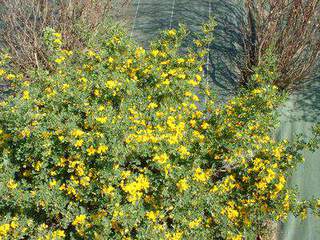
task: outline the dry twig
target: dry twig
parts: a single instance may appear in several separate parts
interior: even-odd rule
[[[242,71],[242,84],[246,84],[253,72],[254,67],[258,65],[267,49],[272,46],[278,59],[278,71],[281,77],[274,83],[282,89],[295,89],[307,80],[312,74],[316,63],[320,55],[320,0],[245,0],[245,6],[247,17],[246,23],[243,28],[245,56],[245,65],[241,67]]]

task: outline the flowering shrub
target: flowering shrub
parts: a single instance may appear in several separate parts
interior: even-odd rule
[[[272,57],[256,71],[251,88],[242,91],[224,105],[218,105],[202,77],[206,47],[211,40],[214,22],[203,25],[203,31],[189,48],[182,53],[181,46],[188,32],[184,27],[163,32],[157,41],[152,42],[148,51],[132,41],[116,26],[97,36],[95,41],[89,43],[86,50],[62,50],[63,41],[60,34],[48,28],[44,35],[55,69],[51,72],[38,70],[30,73],[31,79],[25,79],[22,75],[11,72],[8,55],[1,60],[1,77],[10,83],[14,92],[0,103],[0,239],[166,239],[170,240],[189,239],[232,239],[237,240],[257,234],[265,221],[270,219],[283,220],[291,210],[300,213],[316,205],[316,200],[299,202],[295,197],[295,192],[286,186],[288,174],[302,159],[300,151],[308,145],[315,147],[317,142],[304,143],[300,141],[290,144],[286,141],[277,142],[272,137],[277,120],[275,109],[283,98],[276,88],[268,84],[274,77]]]

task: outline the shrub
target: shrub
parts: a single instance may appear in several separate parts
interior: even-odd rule
[[[31,67],[45,67],[50,68],[50,63],[48,60],[48,54],[42,40],[42,32],[48,26],[53,27],[62,34],[65,40],[64,44],[66,48],[79,48],[85,45],[88,37],[95,34],[97,28],[106,21],[108,17],[127,19],[124,12],[131,0],[79,0],[75,1],[71,0],[43,0],[39,1],[31,0],[0,0],[0,19],[1,23],[0,34],[0,42],[2,47],[8,49],[12,58],[12,62],[20,69],[25,70]]]
[[[203,31],[194,41],[194,45],[181,53],[181,45],[188,33],[185,27],[167,30],[160,35],[159,39],[151,43],[149,51],[134,43],[118,26],[111,26],[97,36],[85,50],[62,49],[62,36],[51,29],[46,29],[44,37],[54,69],[50,71],[38,69],[30,72],[30,79],[10,71],[10,57],[3,55],[1,75],[13,88],[13,94],[0,103],[0,239],[172,239],[230,239],[239,240],[259,233],[264,222],[271,219],[284,220],[289,212],[304,213],[307,208],[314,208],[316,201],[297,201],[295,191],[285,186],[291,170],[302,160],[301,150],[306,147],[317,147],[316,137],[311,143],[279,141],[274,140],[273,135],[277,120],[275,109],[284,97],[270,83],[277,75],[274,71],[274,60],[271,56],[265,60],[264,65],[256,69],[255,79],[248,89],[242,91],[224,105],[215,104],[215,99],[202,77],[206,47],[212,39],[213,21],[203,26]]]
[[[320,3],[316,0],[296,1],[280,0],[276,1],[272,0],[245,0],[245,9],[247,20],[243,25],[243,36],[245,59],[244,66],[240,66],[243,79],[241,83],[246,84],[252,75],[256,66],[259,65],[265,54],[268,49],[273,46],[274,52],[278,57],[277,69],[279,76],[274,82],[279,88],[287,90],[296,90],[300,88],[313,77],[320,54]]]

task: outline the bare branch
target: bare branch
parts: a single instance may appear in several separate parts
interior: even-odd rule
[[[275,84],[284,89],[293,90],[308,80],[312,74],[320,54],[320,0],[246,0],[245,8],[247,16],[247,20],[242,30],[244,38],[245,64],[240,67],[242,70],[242,83],[246,84],[249,80],[254,69],[260,62],[267,49],[273,46],[274,52],[278,58],[278,71],[280,75]]]

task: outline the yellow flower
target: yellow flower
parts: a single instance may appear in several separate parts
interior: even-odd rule
[[[201,128],[205,130],[209,128],[210,125],[206,122],[203,122],[201,126]]]
[[[162,112],[156,112],[155,116],[156,114],[156,117],[160,118],[164,116],[164,113]]]
[[[192,93],[188,91],[187,92],[186,91],[184,95],[187,97],[193,96],[192,95]]]
[[[162,81],[162,84],[165,85],[169,85],[170,84],[170,80],[168,79],[164,79],[166,80]]]
[[[112,195],[115,189],[113,186],[106,186],[108,187],[104,187],[102,190],[102,193],[105,194]]]
[[[77,140],[74,145],[74,146],[79,148],[80,147],[83,145],[84,141],[81,139],[79,140]]]
[[[128,178],[131,174],[131,171],[129,170],[127,171],[122,171],[121,173],[121,177],[124,179]]]
[[[110,80],[106,82],[105,85],[108,89],[113,89],[117,86],[117,82],[115,81]]]
[[[193,127],[195,127],[197,123],[196,120],[192,119],[194,120],[190,120],[190,123],[191,127],[195,128]]]
[[[178,149],[178,151],[182,159],[184,159],[188,157],[189,155],[190,157],[190,152],[188,150],[185,146],[180,146]]]
[[[137,58],[138,57],[139,59],[140,56],[145,54],[145,49],[141,48],[143,47],[138,47],[135,52]]]
[[[283,204],[285,211],[288,211],[290,206],[290,204],[289,193],[287,192],[284,199]]]
[[[173,75],[174,75],[178,72],[177,71],[176,69],[170,69],[168,73],[168,74]]]
[[[227,240],[242,240],[243,239],[243,235],[242,234],[232,235],[234,234],[230,235],[230,233],[227,237]]]
[[[73,51],[62,50],[69,56],[71,56],[73,53]]]
[[[151,55],[155,57],[159,54],[159,50],[152,50],[151,53]]]
[[[27,129],[22,130],[20,134],[22,138],[25,138],[30,137],[31,133],[29,129],[25,128]]]
[[[87,54],[89,57],[93,57],[97,54],[91,50],[88,50]]]
[[[11,80],[15,79],[16,76],[13,74],[9,74],[6,76],[7,80]]]
[[[170,74],[164,72],[160,74],[162,75],[160,77],[164,79]]]
[[[203,182],[207,181],[210,177],[211,176],[211,172],[209,170],[205,172],[204,173],[202,169],[198,167],[198,168],[195,169],[195,171],[193,179],[199,182]]]
[[[170,135],[168,138],[168,143],[171,144],[177,144],[179,142],[178,135]]]
[[[190,222],[189,224],[189,228],[193,229],[196,228],[201,224],[202,218],[197,218],[199,219],[195,219],[195,220]]]
[[[156,222],[157,218],[159,214],[159,211],[150,211],[145,214],[148,219],[153,222]]]
[[[90,146],[87,150],[88,155],[90,156],[95,154],[96,152],[96,151],[93,146]]]
[[[179,181],[176,185],[177,185],[179,191],[182,192],[188,189],[189,187],[188,182],[187,184],[187,179],[184,178],[180,180]]]
[[[62,87],[63,92],[64,91],[68,89],[69,87],[70,89],[70,85],[68,84],[63,84]]]
[[[262,180],[256,183],[255,184],[258,189],[264,191],[267,187],[267,183],[264,181]]]
[[[22,98],[25,100],[26,100],[30,99],[30,95],[29,91],[25,90],[24,90],[22,94]]]
[[[74,220],[72,223],[72,225],[77,226],[75,225],[80,225],[84,224],[86,219],[86,215],[82,214],[80,215],[78,215]]]
[[[228,201],[228,206],[224,208],[221,210],[221,214],[226,215],[231,221],[235,221],[239,216],[239,212],[235,207],[235,203],[231,201],[229,203]]]
[[[262,93],[263,91],[263,89],[261,89],[257,88],[257,89],[252,90],[252,94],[256,95]]]
[[[193,103],[191,104],[190,105],[190,109],[197,110],[197,106]]]
[[[85,133],[81,130],[79,129],[75,129],[71,131],[71,135],[75,137],[80,137]]]
[[[53,231],[52,236],[53,239],[58,238],[56,237],[63,238],[65,237],[65,232],[62,230],[55,230],[57,231]]]
[[[273,154],[277,160],[280,160],[282,156],[283,150],[283,146],[277,146],[279,147],[275,147],[273,150]]]
[[[160,65],[168,65],[170,62],[170,60],[168,60],[160,62]]]
[[[177,61],[178,64],[184,63],[185,61],[186,60],[182,58],[178,58]]]
[[[188,80],[188,84],[191,84],[189,85],[195,86],[199,85],[199,83],[193,80]]]
[[[14,229],[18,227],[19,225],[18,221],[17,223],[18,218],[16,217],[15,216],[10,224],[10,227]]]
[[[90,182],[90,177],[86,176],[85,176],[81,178],[80,181],[80,185],[84,186],[88,186]]]
[[[97,116],[96,121],[102,124],[106,123],[107,121],[107,117],[98,117]]]
[[[49,182],[49,186],[50,188],[54,187],[57,183],[55,179],[54,179]]]
[[[40,171],[42,166],[42,162],[38,161],[36,161],[36,162],[32,164],[32,165],[36,171]]]
[[[185,79],[186,77],[186,75],[182,73],[183,74],[179,74],[177,77],[180,79]]]
[[[109,64],[110,63],[113,63],[114,61],[114,59],[110,56],[108,59]]]
[[[197,74],[195,77],[198,82],[201,81],[202,77],[201,76]]]
[[[183,232],[179,231],[178,232],[170,234],[171,233],[167,233],[166,236],[166,240],[181,240],[183,236]]]
[[[152,159],[157,162],[162,164],[166,162],[169,158],[167,154],[165,153],[162,154],[153,156],[155,157]]]
[[[94,95],[98,97],[102,96],[101,95],[101,93],[99,89],[95,89],[94,91]]]
[[[62,38],[62,37],[61,33],[53,33],[53,36],[57,38]]]
[[[65,57],[62,56],[56,59],[55,60],[56,63],[59,64],[61,64],[64,60],[65,62]]]
[[[193,95],[192,97],[193,101],[199,101],[199,97],[197,95]]]
[[[105,107],[101,105],[98,107],[98,111],[104,111],[105,109]]]
[[[3,76],[6,72],[4,69],[0,69],[0,76]]]
[[[194,40],[194,44],[195,43],[197,47],[201,47],[202,46],[202,42],[201,41],[197,39],[198,40]]]
[[[154,109],[159,106],[158,105],[157,103],[153,103],[153,102],[149,104],[147,108],[150,109]]]
[[[171,164],[169,163],[165,165],[164,168],[165,175],[168,176],[169,173],[172,172],[172,168],[173,168]]]
[[[149,187],[149,182],[148,178],[141,174],[141,175],[138,176],[136,180],[141,189],[147,190]]]
[[[172,29],[168,31],[168,35],[171,36],[175,36],[177,32],[176,31],[175,29]]]
[[[145,191],[149,188],[150,184],[148,178],[141,174],[141,175],[138,176],[135,181],[125,185],[123,184],[122,183],[122,188],[127,194],[128,192],[127,200],[133,204],[141,198],[143,194],[143,191]]]
[[[275,178],[276,174],[272,169],[269,169],[267,170],[268,174],[265,178],[265,180],[268,184],[269,183]]]
[[[80,82],[85,83],[87,82],[87,79],[85,77],[81,77],[79,80]]]
[[[10,179],[7,183],[7,187],[12,190],[16,188],[17,188],[18,184],[12,179]]]
[[[199,140],[201,143],[205,138],[205,136],[201,134],[200,133],[200,132],[195,130],[194,132],[193,130],[193,136]]]
[[[6,237],[7,234],[10,230],[10,224],[7,223],[5,224],[0,225],[0,239],[2,239],[2,235],[4,237]]]
[[[103,154],[107,152],[108,148],[108,146],[104,145],[100,145],[97,150],[98,155],[99,154]]]
[[[211,190],[209,191],[213,193],[214,193],[218,191],[220,189],[216,186],[217,185],[213,186]]]

